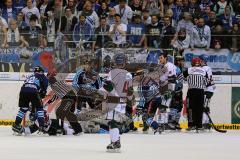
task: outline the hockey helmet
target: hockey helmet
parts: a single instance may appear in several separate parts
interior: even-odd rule
[[[192,61],[192,66],[200,66],[201,64],[201,59],[197,57],[195,58],[193,58]]]
[[[40,74],[40,72],[44,73],[44,69],[42,67],[38,66],[37,65],[34,69],[34,73],[39,72]]]

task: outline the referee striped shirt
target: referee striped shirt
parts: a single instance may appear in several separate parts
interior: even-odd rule
[[[189,68],[188,69],[188,70],[184,72],[184,77],[187,78],[188,88],[191,89],[205,89],[207,81],[207,74],[205,70],[201,67],[191,67]]]
[[[68,92],[73,91],[74,91],[73,86],[72,88],[69,84],[68,86],[65,81],[58,81],[53,84],[51,84],[51,87],[53,91],[59,98],[63,98]]]

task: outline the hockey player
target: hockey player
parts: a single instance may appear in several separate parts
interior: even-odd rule
[[[213,95],[215,88],[215,86],[212,75],[212,71],[211,66],[210,68],[207,64],[208,56],[206,55],[202,55],[199,57],[201,60],[201,65],[202,67],[206,72],[208,76],[207,81],[207,85],[204,91],[204,107],[205,111],[203,114],[203,119],[202,124],[203,122],[203,128],[206,129],[210,129],[211,127],[210,123],[209,125],[209,120],[205,112],[208,112],[209,114],[210,110],[210,109],[208,105],[209,105],[211,98]]]
[[[188,88],[187,96],[189,104],[188,109],[188,117],[189,127],[192,127],[198,132],[199,129],[202,129],[202,117],[203,113],[204,97],[204,90],[206,86],[207,74],[205,70],[201,67],[201,62],[200,58],[193,58],[192,61],[192,67],[188,68],[189,69],[184,72],[184,77],[187,78]]]
[[[65,123],[64,122],[63,129],[61,125],[61,124],[58,119],[49,119],[49,116],[46,110],[44,110],[44,130],[45,134],[47,134],[51,136],[59,135],[60,134],[67,135],[71,135],[75,133],[73,129],[71,129],[69,125]],[[29,115],[29,119],[31,123],[31,125],[25,126],[23,130],[23,133],[26,135],[32,134],[38,131],[39,127],[39,125],[37,121],[36,122],[37,116],[36,114],[33,110]]]
[[[107,119],[109,119],[109,130],[111,143],[107,146],[107,149],[110,150],[120,149],[121,148],[120,137],[119,129],[117,123],[121,114],[125,114],[126,104],[128,100],[132,100],[133,91],[132,76],[128,71],[124,69],[126,64],[127,58],[124,54],[125,53],[117,53],[114,57],[115,66],[116,68],[110,71],[107,80],[103,86],[104,89],[109,92],[113,94],[113,92],[117,98],[118,96],[117,100],[114,96],[108,96],[107,98],[110,103],[109,104],[110,106],[112,102],[115,105],[115,109],[111,111],[107,114]]]
[[[168,122],[169,116],[170,108],[169,108],[172,101],[172,97],[174,93],[176,85],[177,69],[177,68],[173,63],[169,62],[168,61],[168,54],[166,53],[164,53],[160,55],[159,60],[160,63],[166,70],[163,75],[160,76],[160,83],[162,99],[162,103],[161,104],[163,109],[160,110],[160,123],[163,127],[163,129],[165,129],[169,128]]]
[[[94,71],[93,66],[94,61],[93,60],[91,61],[86,61],[86,63],[83,69],[79,69],[76,73],[73,79],[72,85],[77,91],[79,96],[77,98],[77,113],[82,112],[80,111],[84,108],[86,108],[86,104],[87,102],[91,109],[95,107],[95,105],[93,102],[91,97],[88,98],[89,94],[86,93],[84,96],[81,96],[80,93],[83,89],[84,90],[98,89],[101,87],[102,83],[99,76],[97,72]],[[87,97],[84,97],[85,96]]]
[[[31,102],[32,107],[36,108],[39,126],[39,130],[42,131],[44,126],[44,114],[42,101],[41,99],[45,97],[47,88],[48,86],[48,81],[45,75],[44,74],[44,69],[39,66],[38,66],[34,68],[34,73],[25,79],[23,86],[21,87],[19,101],[19,106],[20,108],[16,117],[16,119],[12,127],[13,132],[21,133],[23,129],[21,125],[22,120],[25,115],[29,109],[29,106]]]

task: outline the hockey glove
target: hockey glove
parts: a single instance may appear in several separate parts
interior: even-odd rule
[[[106,91],[111,92],[113,90],[114,86],[114,84],[110,81],[105,81],[103,85],[103,87]]]

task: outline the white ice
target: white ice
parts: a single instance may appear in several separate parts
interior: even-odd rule
[[[123,134],[121,137],[122,148],[120,153],[107,153],[105,148],[109,141],[109,134],[85,134],[78,136],[60,136],[54,137],[34,135],[28,136],[13,136],[12,132],[10,127],[0,127],[0,160],[240,160],[240,131],[232,131],[225,134],[215,132],[207,133],[183,133],[185,132],[177,133],[167,133],[154,135],[152,134]]]

